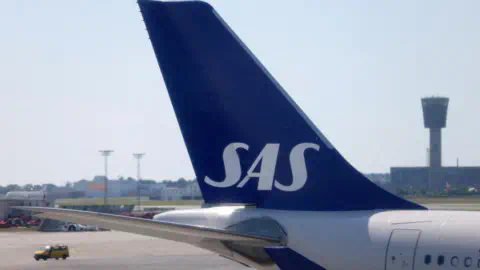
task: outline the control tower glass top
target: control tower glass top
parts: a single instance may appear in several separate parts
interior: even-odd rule
[[[423,111],[424,120],[424,124],[425,128],[446,128],[446,122],[449,98],[441,97],[428,97],[421,99]]]

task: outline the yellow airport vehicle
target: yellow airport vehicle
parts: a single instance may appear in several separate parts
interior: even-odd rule
[[[41,259],[46,260],[51,258],[55,258],[57,260],[61,258],[65,260],[69,257],[69,251],[68,246],[64,245],[55,245],[51,246],[49,245],[47,246],[36,251],[35,251],[34,255],[34,259],[38,261],[39,260]]]

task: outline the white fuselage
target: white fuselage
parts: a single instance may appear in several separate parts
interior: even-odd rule
[[[46,197],[46,192],[42,191],[10,191],[12,192],[8,192],[5,196],[6,199],[27,200],[44,200]]]
[[[286,211],[226,206],[201,209],[174,211],[158,215],[154,219],[165,221],[224,229],[231,225],[249,219],[261,217],[268,217],[277,221],[286,233],[288,247],[310,260],[328,270],[341,269],[387,270],[400,269],[445,269],[476,268],[480,267],[480,213],[460,211],[363,211],[341,212]],[[274,266],[265,269],[276,269]]]

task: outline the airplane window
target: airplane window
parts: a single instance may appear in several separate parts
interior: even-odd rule
[[[456,256],[455,256],[451,258],[451,266],[456,267],[457,267],[459,262],[459,258]]]
[[[437,263],[439,266],[443,265],[445,260],[445,257],[443,255],[439,255],[441,256],[438,256]]]
[[[431,255],[426,255],[424,261],[426,265],[427,263],[427,265],[431,263]]]
[[[470,267],[472,264],[472,259],[471,257],[467,257],[466,259],[465,257],[464,263],[465,267]]]

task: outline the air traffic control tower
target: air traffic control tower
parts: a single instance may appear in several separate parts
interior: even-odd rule
[[[447,113],[449,102],[449,98],[443,97],[427,97],[421,99],[424,121],[424,127],[430,129],[430,142],[428,154],[428,161],[426,166],[402,167],[391,167],[391,181],[397,194],[400,192],[407,192],[407,194],[429,194],[434,195],[443,194],[452,190],[468,189],[472,187],[480,190],[480,166],[460,166],[457,158],[457,166],[444,166],[442,163],[442,128],[446,128]]]
[[[430,129],[430,136],[429,159],[429,164],[430,168],[438,168],[442,167],[442,142],[441,129],[446,127],[446,122],[449,98],[443,97],[427,97],[421,99],[422,107],[423,108],[424,124],[425,128]]]

